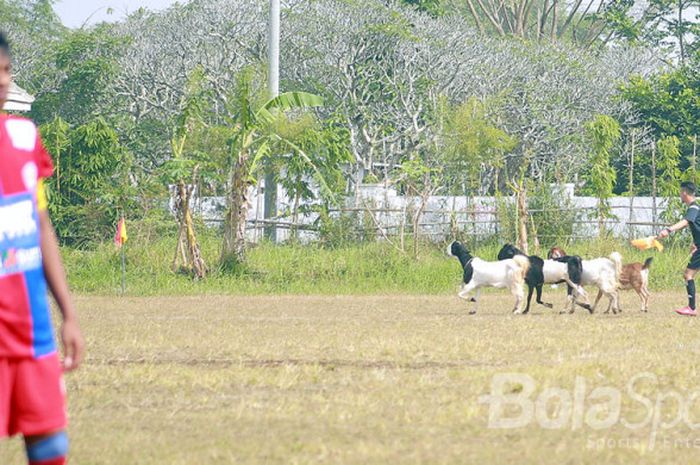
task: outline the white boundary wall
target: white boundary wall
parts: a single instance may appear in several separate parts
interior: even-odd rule
[[[449,238],[456,221],[458,229],[483,237],[498,233],[496,198],[491,197],[433,196],[428,198],[420,222],[420,235],[438,241]],[[345,203],[347,212],[371,210],[377,223],[388,236],[398,234],[404,221],[406,231],[410,231],[410,220],[403,220],[420,206],[421,198],[398,195],[394,188],[386,188],[382,185],[363,185],[359,192],[359,198],[348,198]],[[661,227],[657,222],[667,203],[665,198],[656,198],[656,222],[654,216],[654,199],[650,197],[614,197],[609,200],[615,219],[607,220],[606,227],[616,236],[626,238],[655,234]],[[595,216],[596,198],[571,196],[571,203],[576,211],[575,238],[583,239],[598,237],[598,226]],[[200,215],[208,225],[214,226],[222,223],[225,202],[223,197],[204,197],[193,199],[193,213]],[[251,187],[249,194],[250,203],[248,233],[249,240],[255,242],[262,237],[263,221],[263,193],[255,187]],[[278,186],[278,217],[274,220],[280,223],[277,233],[278,242],[289,238],[289,229],[292,220],[291,211],[293,202],[282,188]],[[299,224],[308,227],[299,231],[299,239],[307,241],[315,239],[318,235],[312,230],[318,214],[299,215]],[[512,205],[515,216],[513,197],[504,197],[505,201]],[[572,194],[571,186],[565,186],[567,196]]]

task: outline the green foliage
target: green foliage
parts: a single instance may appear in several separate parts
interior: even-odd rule
[[[700,37],[700,26],[697,15],[698,2],[694,0],[650,0],[645,9],[644,15],[638,23],[640,24],[640,39],[652,46],[674,50],[674,55],[682,65],[693,59],[700,48],[698,41]]]
[[[413,294],[453,292],[461,276],[456,260],[445,257],[443,247],[434,246],[423,250],[417,262],[385,243],[367,242],[324,247],[296,244],[284,246],[263,243],[249,251],[246,265],[235,273],[213,270],[206,280],[193,281],[184,275],[172,273],[169,269],[175,232],[157,237],[155,230],[141,222],[132,222],[130,226],[130,239],[126,248],[127,268],[127,293],[134,295],[179,295],[213,293],[222,294],[258,294],[281,293],[308,294],[357,294],[399,292],[408,292]],[[73,290],[78,293],[117,294],[119,290],[119,255],[110,242],[95,247],[92,251],[70,248],[63,248],[63,255]],[[220,239],[214,231],[199,228],[202,253],[206,261],[213,262],[218,258]],[[145,241],[146,231],[153,240]]]
[[[669,136],[677,137],[680,154],[679,165],[680,170],[692,169],[694,147],[696,138],[700,136],[700,74],[697,69],[689,67],[683,67],[676,70],[646,79],[641,77],[633,77],[621,90],[621,97],[631,103],[634,109],[640,116],[639,126],[646,126],[652,129],[652,137],[656,140]],[[639,185],[649,188],[650,184],[649,177],[651,172],[647,169],[644,173],[644,178],[640,180]]]
[[[235,91],[229,100],[230,123],[232,130],[231,154],[227,168],[229,188],[224,226],[224,239],[220,261],[221,268],[230,270],[234,269],[244,262],[246,245],[244,232],[247,219],[247,208],[234,207],[245,201],[247,187],[256,181],[256,176],[264,165],[272,161],[275,154],[290,151],[313,171],[316,180],[329,197],[333,197],[332,191],[325,180],[319,167],[299,145],[274,129],[279,126],[284,126],[287,117],[286,113],[292,110],[301,111],[322,105],[323,99],[315,95],[303,92],[287,92],[266,100],[262,100],[263,90],[257,77],[261,75],[260,67],[248,67],[241,74]]]
[[[79,125],[86,123],[116,103],[116,99],[111,89],[111,84],[118,72],[118,59],[126,44],[126,40],[115,35],[111,25],[105,24],[86,30],[81,29],[69,32],[62,41],[58,43],[50,55],[53,62],[49,72],[55,73],[56,89],[48,94],[39,88],[38,98],[33,106],[32,116],[40,125],[58,116],[72,124]]]
[[[445,7],[443,0],[401,0],[402,3],[416,7],[418,10],[426,12],[434,16],[439,16],[446,13],[448,11]]]
[[[53,154],[56,171],[54,176],[48,180],[49,210],[59,238],[63,243],[80,247],[101,241],[111,236],[114,222],[119,209],[128,209],[135,201],[135,191],[130,186],[128,175],[131,164],[131,158],[119,141],[115,130],[101,117],[89,123],[73,128],[59,117],[41,128],[42,137],[49,152]]]
[[[190,129],[185,146],[186,164],[190,164],[190,170],[182,173],[184,179],[191,175],[193,166],[198,166],[198,182],[201,195],[223,195],[225,191],[225,182],[230,156],[230,146],[234,131],[230,126],[224,126],[197,125]]]
[[[589,86],[595,79],[576,81],[577,76],[627,76],[615,69],[601,74],[599,58],[566,45],[552,47],[531,43],[526,32],[522,41],[484,39],[461,50],[450,50],[454,38],[471,38],[474,31],[449,18],[429,17],[456,12],[453,0],[306,2],[286,12],[296,31],[284,87],[304,89],[326,96],[334,107],[308,112],[323,101],[312,93],[290,92],[268,100],[265,73],[258,60],[259,51],[220,23],[207,22],[211,29],[197,30],[207,11],[198,1],[161,13],[139,13],[123,23],[67,31],[52,11],[53,0],[0,0],[0,26],[31,40],[17,43],[17,67],[32,70],[19,73],[18,83],[37,96],[32,116],[41,124],[58,162],[54,195],[78,191],[55,213],[67,215],[72,206],[92,215],[87,224],[98,224],[115,203],[162,208],[167,183],[190,178],[196,167],[202,194],[227,194],[236,156],[247,155],[246,182],[255,182],[268,162],[280,170],[279,180],[293,197],[330,206],[348,186],[340,165],[356,163],[348,148],[367,163],[381,159],[394,168],[403,192],[414,194],[441,187],[441,193],[473,194],[490,192],[530,160],[544,183],[554,178],[568,180],[579,174],[579,156],[587,146],[580,122],[594,111],[616,114],[606,102],[614,85]],[[622,89],[622,97],[633,104],[642,124],[653,128],[655,139],[677,136],[681,171],[690,165],[691,138],[698,133],[698,70],[689,65],[663,75],[635,79]],[[645,42],[643,24],[630,23],[631,1],[605,3],[599,14],[576,16],[573,22],[596,24],[601,20],[630,41]],[[352,31],[351,38],[335,48],[331,30],[305,30],[299,16],[353,3],[353,17],[334,32]],[[611,156],[616,152],[604,144],[594,150],[586,191],[608,198],[612,165],[618,172],[626,168]],[[221,34],[239,49],[225,65],[218,66],[207,39]],[[487,87],[460,82],[475,50],[493,55],[474,69],[473,82],[493,78]],[[640,150],[636,168],[638,193],[649,192],[648,153]],[[120,140],[96,137],[103,130],[92,125],[92,134],[84,134],[99,114]],[[638,69],[633,52],[621,55],[620,69]],[[137,33],[152,32],[156,38],[143,49]],[[651,3],[657,11],[670,11],[673,2],[657,0]],[[677,177],[660,162],[659,171],[672,185]],[[167,40],[178,36],[191,38],[192,48]],[[99,151],[94,160],[78,161],[75,155]],[[539,186],[532,186],[531,204],[539,205]],[[98,200],[95,192],[106,179],[106,196]],[[179,54],[188,56],[174,66],[163,66]],[[543,218],[534,217],[538,228],[549,228]],[[594,146],[597,128],[590,126],[588,132]],[[322,186],[320,199],[315,199],[314,183]],[[375,168],[367,179],[376,181],[381,172]],[[499,81],[503,71],[513,71],[508,80]],[[356,224],[367,223],[367,216],[357,215]],[[543,190],[542,206],[551,200]],[[340,80],[324,79],[336,72]],[[86,243],[87,231],[77,243]],[[558,22],[567,15],[560,9]],[[565,89],[573,81],[575,91]],[[512,210],[502,220],[510,221]],[[500,230],[514,232],[510,225]]]
[[[182,181],[186,183],[191,182],[195,171],[199,170],[203,164],[206,168],[205,175],[210,174],[216,170],[211,165],[206,154],[192,149],[198,141],[192,141],[192,136],[198,136],[202,137],[206,134],[200,130],[204,125],[203,121],[208,94],[203,85],[205,76],[201,67],[195,67],[188,77],[186,88],[181,100],[179,113],[175,116],[171,133],[170,146],[171,158],[160,167],[166,184],[172,184]]]
[[[248,171],[253,177],[263,162],[273,155],[272,148],[279,150],[293,150],[298,157],[309,165],[318,176],[318,180],[323,181],[318,168],[304,151],[291,140],[276,132],[275,128],[283,125],[286,120],[286,113],[292,110],[303,110],[322,105],[323,99],[315,95],[303,92],[288,92],[264,101],[264,89],[260,84],[264,83],[259,67],[248,67],[241,72],[228,109],[231,116],[229,120],[233,131],[231,161],[238,159],[241,153],[254,153],[249,159]],[[322,187],[330,190],[322,181]]]
[[[597,16],[603,19],[610,29],[616,33],[619,37],[624,38],[631,44],[636,44],[640,42],[643,31],[644,22],[638,21],[630,14],[630,10],[634,5],[635,1],[625,0],[612,2]]]
[[[388,293],[454,295],[462,276],[460,265],[454,258],[445,256],[443,245],[422,246],[417,260],[403,254],[386,242],[343,244],[325,247],[298,245],[276,246],[265,242],[250,250],[245,270],[236,274],[213,271],[207,280],[193,281],[184,275],[173,274],[169,269],[175,232],[170,221],[167,228],[154,220],[130,222],[130,240],[126,248],[127,266],[127,293],[131,295],[273,294],[384,294]],[[73,291],[83,294],[118,295],[120,286],[120,256],[111,243],[104,243],[91,250],[63,248],[63,255]],[[670,246],[661,254],[650,251],[640,252],[625,243],[611,240],[573,242],[566,251],[587,258],[606,256],[613,250],[621,251],[625,262],[643,262],[647,257],[654,256],[650,280],[651,289],[682,289],[682,272],[687,261],[688,251],[686,245]],[[215,261],[219,251],[219,236],[212,230],[200,229],[202,252],[207,261]],[[494,260],[502,242],[469,245],[477,257]]]
[[[340,165],[352,162],[352,155],[349,150],[348,133],[342,126],[327,122],[319,122],[311,113],[292,119],[280,116],[274,127],[274,132],[284,140],[289,141],[294,145],[287,147],[288,152],[284,154],[284,146],[271,150],[274,155],[273,162],[277,168],[278,180],[294,203],[292,215],[296,214],[296,205],[301,201],[305,202],[305,212],[312,208],[309,202],[317,200],[327,201],[344,191],[346,184]],[[314,190],[314,185],[325,185],[331,191],[321,190],[318,200]],[[298,151],[305,153],[311,163],[299,155]]]
[[[654,131],[656,137],[675,135],[680,139],[700,133],[700,121],[697,117],[700,111],[700,77],[695,69],[684,67],[671,72],[654,76],[647,80],[639,76],[631,78],[628,84],[622,87],[621,96],[632,103],[637,111],[641,114],[643,123],[648,124]]]
[[[62,34],[65,30],[58,17],[54,11],[52,5],[55,0],[0,0],[0,24],[11,24],[14,28],[37,35],[54,36]]]
[[[572,236],[576,235],[576,221],[582,218],[571,199],[565,194],[560,186],[541,184],[530,186],[528,194],[528,205],[532,223],[534,223],[540,243],[543,247],[568,244],[573,241]]]
[[[429,166],[426,162],[416,154],[412,157],[402,162],[398,170],[399,178],[398,186],[403,189],[406,194],[410,196],[420,195],[420,193],[431,187],[437,181],[433,178],[441,176],[442,168]]]
[[[679,198],[679,187],[681,180],[681,173],[679,167],[680,158],[679,143],[678,137],[672,136],[661,139],[657,144],[657,159],[656,164],[659,174],[657,182],[659,195],[669,199],[667,206],[661,216],[665,221],[674,222],[677,220],[682,211],[682,205]]]
[[[446,167],[445,171],[451,177],[446,181],[450,185],[466,186],[468,192],[475,192],[482,184],[481,173],[484,166],[499,168],[503,166],[503,156],[517,147],[517,139],[494,125],[487,115],[487,106],[475,97],[471,97],[463,103],[454,108],[449,109],[444,132],[444,141],[445,145],[443,154]]]
[[[616,178],[616,173],[610,162],[610,153],[620,138],[620,125],[616,120],[606,115],[597,115],[595,119],[587,125],[586,129],[589,137],[592,149],[592,155],[589,162],[590,168],[587,176],[588,188],[598,199],[598,218],[601,226],[606,218],[612,217],[608,199],[612,196]],[[604,234],[601,227],[601,234]]]
[[[52,50],[64,37],[68,30],[63,25],[51,6],[55,0],[0,0],[0,31],[8,35],[13,53],[15,78],[21,80],[21,85],[33,92],[40,89],[40,85],[47,77],[39,74],[49,71],[48,65],[52,56]]]
[[[348,247],[363,242],[363,236],[358,227],[361,223],[361,219],[357,212],[345,213],[341,213],[337,215],[331,215],[326,208],[321,209],[319,217],[316,223],[319,229],[319,242],[322,247],[330,249],[336,249],[344,247]]]
[[[518,234],[518,223],[517,225],[518,216],[515,203],[514,198],[503,197],[498,191],[496,197],[496,206],[498,226],[498,238],[501,243],[509,243],[514,244],[517,242]]]

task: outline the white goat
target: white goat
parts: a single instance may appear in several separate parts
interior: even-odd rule
[[[589,260],[583,260],[583,264],[582,285],[594,285],[599,288],[600,292],[608,297],[609,303],[606,313],[612,308],[613,313],[620,311],[618,288],[620,287],[619,282],[622,271],[622,257],[618,252],[614,252],[607,258],[600,258]],[[593,312],[598,301],[597,299],[591,312]]]
[[[592,313],[593,310],[589,302],[589,298],[582,285],[582,260],[577,256],[573,256],[567,261],[563,261],[548,259],[544,261],[543,269],[545,277],[545,283],[557,284],[563,282],[567,283],[567,303],[564,309],[559,313],[565,313],[568,308],[570,313],[577,303],[578,304]],[[583,302],[578,302],[579,297],[583,299]]]
[[[495,262],[487,262],[477,257],[473,257],[461,243],[454,241],[448,247],[447,254],[458,258],[464,270],[462,290],[458,294],[459,298],[476,303],[470,314],[476,313],[478,306],[478,300],[481,287],[509,288],[511,292],[516,298],[513,313],[519,314],[523,312],[525,276],[530,265],[529,258],[519,255],[512,258]],[[476,289],[476,296],[470,299],[469,294]]]

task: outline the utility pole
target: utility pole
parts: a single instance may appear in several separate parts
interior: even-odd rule
[[[280,33],[280,0],[270,0],[270,11],[268,35],[268,89],[269,97],[272,98],[279,96],[279,55]],[[272,163],[268,161],[265,167],[264,216],[265,219],[270,219],[276,216],[277,204],[277,184],[275,180],[275,175]],[[265,227],[265,237],[273,242],[276,242],[276,228],[268,223]]]

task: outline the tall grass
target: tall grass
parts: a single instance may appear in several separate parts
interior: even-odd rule
[[[445,244],[422,244],[417,259],[398,251],[389,244],[374,242],[329,249],[313,245],[275,245],[264,243],[249,250],[247,266],[235,273],[224,273],[216,269],[220,243],[215,234],[208,233],[201,237],[202,252],[212,271],[205,280],[195,281],[183,274],[170,271],[176,239],[168,235],[144,240],[136,235],[126,246],[126,286],[128,295],[256,294],[382,294],[386,293],[441,294],[455,292],[461,281],[461,268],[456,259],[445,256]],[[63,254],[72,289],[77,293],[111,295],[121,292],[120,254],[112,244],[103,244],[90,251],[63,248]],[[592,240],[566,246],[567,253],[590,257],[608,256],[613,249],[621,252],[625,262],[641,261],[650,256],[654,257],[650,281],[651,289],[682,289],[682,271],[687,263],[688,247],[671,246],[662,253],[654,251],[640,252],[621,242]],[[474,251],[478,257],[494,261],[500,244],[488,243],[477,246]]]

